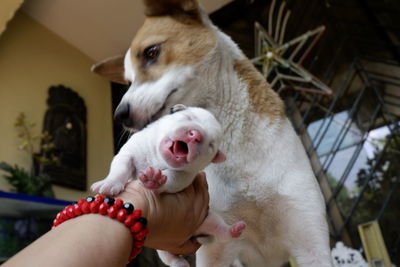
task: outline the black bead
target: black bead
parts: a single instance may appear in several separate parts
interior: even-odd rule
[[[142,227],[145,227],[147,226],[147,220],[148,219],[141,217],[136,220],[139,222],[144,226]]]
[[[90,196],[91,197],[87,197],[86,200],[88,202],[92,202],[96,199],[94,197]]]
[[[127,202],[123,204],[123,208],[127,211],[127,214],[131,214],[133,212],[134,208],[134,207],[131,203]]]
[[[115,199],[111,197],[108,197],[104,199],[104,203],[109,204],[107,205],[112,206],[114,204],[115,200]]]

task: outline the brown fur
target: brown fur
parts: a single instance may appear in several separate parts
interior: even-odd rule
[[[124,78],[124,67],[123,63],[124,59],[124,56],[114,56],[116,57],[108,58],[92,66],[91,71],[100,75],[114,82],[127,85],[128,83]]]
[[[200,21],[201,19],[197,1],[193,0],[144,0],[145,8],[145,16],[162,16],[167,15],[174,16],[180,18],[189,18],[194,19]]]
[[[159,79],[164,74],[166,69],[173,65],[193,65],[200,61],[216,44],[216,37],[212,31],[202,24],[194,22],[190,23],[183,23],[170,16],[163,16],[161,17],[147,17],[144,24],[135,37],[130,48],[131,52],[132,65],[136,68],[136,72],[138,81],[143,82]],[[161,47],[161,52],[159,57],[155,63],[149,66],[144,66],[141,55],[146,48],[159,43]]]
[[[275,91],[266,83],[265,79],[262,75],[253,65],[248,59],[235,62],[234,69],[242,81],[246,83],[247,85],[250,99],[255,112],[261,115],[266,115],[272,118],[281,118],[285,116],[284,106],[283,102]]]

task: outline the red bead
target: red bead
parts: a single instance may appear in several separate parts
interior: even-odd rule
[[[141,241],[135,241],[134,243],[134,247],[135,247],[139,248],[143,246],[145,241],[143,240],[139,240]]]
[[[137,240],[142,240],[146,237],[147,233],[147,232],[143,230],[141,231],[135,235],[134,234],[134,239]]]
[[[57,220],[61,222],[65,221],[64,214],[63,216],[62,210],[61,213],[60,211],[56,217]]]
[[[107,215],[107,213],[109,206],[107,203],[101,203],[99,207],[99,213],[103,215]]]
[[[82,198],[83,199],[78,200],[77,204],[80,206],[84,203],[86,202],[86,200]]]
[[[135,223],[135,219],[136,219],[134,215],[135,214],[131,214],[127,216],[124,222],[125,226],[129,227],[129,228]]]
[[[90,212],[90,203],[88,202],[84,202],[81,207],[82,212],[85,214],[91,213]]]
[[[74,207],[72,206],[67,206],[66,210],[67,214],[69,217],[69,218],[73,218],[77,216],[75,215],[74,211]]]
[[[74,212],[75,216],[79,216],[82,215],[82,211],[79,205],[77,204],[75,204],[74,207]]]
[[[105,197],[102,195],[97,195],[95,198],[95,202],[102,203],[104,201]]]
[[[99,202],[94,201],[90,203],[90,212],[93,213],[98,213],[100,204]]]
[[[61,220],[62,218],[62,212],[58,212],[60,213],[57,213],[56,218],[57,220]]]
[[[142,228],[142,224],[139,222],[135,222],[131,228],[130,229],[131,232],[134,233],[138,233]]]
[[[70,218],[67,213],[66,209],[65,208],[62,212],[62,216],[64,220],[68,220]]]
[[[136,210],[134,210],[132,214],[135,218],[136,219],[140,218],[142,215],[142,210],[138,209]]]
[[[123,205],[123,201],[120,199],[115,199],[115,201],[113,205],[113,207],[117,208],[115,209],[120,209]]]
[[[124,222],[127,216],[127,211],[124,209],[122,209],[118,211],[117,216],[117,220],[121,222]]]
[[[113,206],[109,208],[108,211],[108,216],[111,218],[115,218],[117,215],[118,209],[117,209]]]
[[[56,219],[54,219],[53,222],[53,226],[57,226],[61,223]]]
[[[131,252],[129,259],[129,261],[133,260],[141,251],[143,249],[139,248],[136,248],[134,247]]]

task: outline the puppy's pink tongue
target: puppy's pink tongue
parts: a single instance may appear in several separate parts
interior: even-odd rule
[[[186,158],[188,154],[189,150],[188,146],[185,142],[181,141],[175,141],[172,146],[171,149],[172,154],[177,158]]]

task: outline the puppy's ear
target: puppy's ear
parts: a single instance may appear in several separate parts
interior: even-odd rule
[[[116,56],[114,57],[108,58],[104,60],[99,62],[92,66],[91,71],[114,82],[127,85],[128,83],[124,78],[124,56]]]
[[[197,0],[144,0],[145,8],[145,16],[162,16],[169,15],[179,17],[181,18],[185,16],[196,20],[201,20],[200,15],[200,9]]]
[[[219,150],[213,159],[212,162],[215,163],[221,163],[225,161],[226,159],[226,155],[222,152],[220,151]]]
[[[181,111],[186,109],[188,108],[184,105],[182,104],[178,104],[174,105],[172,108],[171,106],[170,113],[172,114],[176,112]]]

